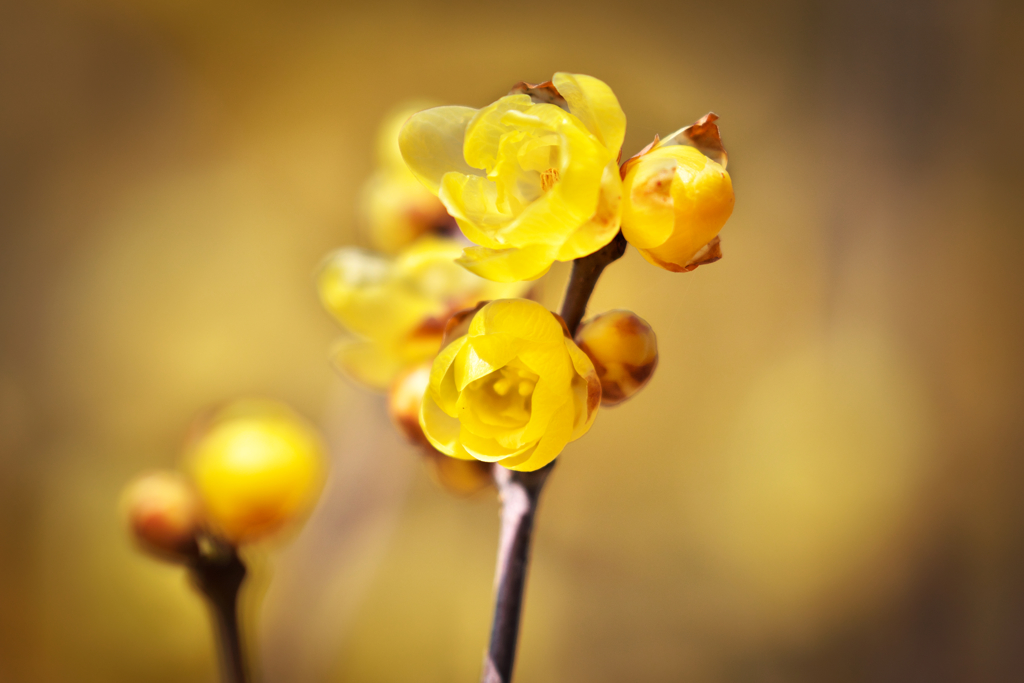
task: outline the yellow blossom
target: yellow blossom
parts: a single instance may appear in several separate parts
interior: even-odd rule
[[[622,187],[617,164],[625,130],[625,116],[612,90],[603,82],[587,75],[556,73],[549,84],[526,86],[480,110],[457,106],[436,107],[413,115],[401,130],[399,141],[402,154],[417,177],[440,198],[467,238],[477,246],[466,249],[459,263],[480,276],[502,282],[535,279],[546,273],[554,261],[569,261],[593,253],[613,239],[619,228]]]
[[[428,107],[429,103],[410,103],[394,111],[386,118],[378,133],[376,161],[377,169],[364,186],[360,206],[363,219],[373,248],[393,255],[425,233],[442,229],[454,229],[454,222],[436,195],[425,188],[411,172],[401,156],[398,144],[399,133],[406,120],[415,113]]]
[[[721,147],[714,115],[709,115],[693,126],[683,129],[658,142],[623,165],[622,231],[624,236],[649,262],[674,272],[683,272],[718,259],[721,255],[717,235],[733,211],[734,197],[731,179],[725,168],[726,157]],[[692,144],[708,141],[702,138],[693,139],[690,132],[697,127],[708,137],[706,129],[713,128],[713,141],[718,146],[703,148],[719,158],[721,163],[707,156]]]
[[[419,420],[430,443],[443,453],[457,458],[496,462],[512,470],[533,471],[550,463],[568,443],[580,437],[591,427],[602,392],[592,361],[573,343],[560,319],[536,302],[520,299],[493,301],[475,313],[467,333],[448,344],[435,359]]]
[[[648,323],[632,312],[623,310],[611,310],[584,322],[577,331],[576,342],[593,362],[602,386],[602,406],[617,405],[636,394],[650,379],[658,363],[658,352],[656,335]]]
[[[326,466],[323,445],[317,433],[305,421],[284,405],[267,401],[246,401],[233,404],[215,416],[199,436],[189,454],[188,465],[199,492],[209,525],[216,534],[234,543],[256,540],[278,530],[305,515],[317,500],[322,486]]]
[[[127,486],[122,497],[122,508],[132,533],[142,546],[155,553],[173,558],[183,558],[190,550],[195,548],[196,538],[202,524],[199,501],[193,487],[184,476],[175,472],[160,471],[140,476]]]
[[[440,348],[445,323],[452,312],[483,300],[521,295],[529,285],[492,283],[469,273],[453,261],[462,251],[462,242],[438,237],[423,237],[393,259],[356,248],[345,248],[333,253],[325,260],[318,277],[318,288],[323,305],[354,337],[340,342],[334,353],[335,362],[342,371],[365,386],[384,391],[403,370],[433,358]]]

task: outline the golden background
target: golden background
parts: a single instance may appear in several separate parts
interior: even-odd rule
[[[678,3],[395,3],[6,0],[0,4],[0,682],[214,681],[217,673],[207,616],[181,570],[135,552],[117,514],[118,491],[139,470],[173,466],[192,415],[216,402],[253,393],[286,400],[322,426],[332,443],[333,475],[320,507],[300,536],[251,553],[255,568],[246,603],[264,681],[475,681],[487,638],[498,517],[493,495],[457,500],[438,489],[386,421],[382,400],[337,377],[326,358],[338,331],[317,303],[311,275],[322,255],[341,244],[366,243],[356,217],[360,185],[372,170],[376,127],[385,112],[411,97],[482,107],[520,80],[542,81],[556,71],[588,72],[613,87],[628,117],[626,154],[708,112],[718,112],[738,198],[718,263],[681,276],[651,267],[632,250],[603,276],[590,309],[630,308],[650,322],[660,337],[661,367],[640,397],[601,414],[589,435],[566,450],[542,501],[516,680],[540,682],[1010,681],[1024,675],[1024,383],[1021,79],[1024,68],[1024,10],[1019,3],[905,0]],[[544,299],[556,307],[567,270],[549,275]]]

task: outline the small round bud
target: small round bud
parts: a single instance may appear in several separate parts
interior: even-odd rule
[[[658,356],[656,335],[648,323],[633,313],[625,310],[613,310],[584,322],[577,331],[576,342],[593,362],[602,387],[602,406],[614,406],[633,396],[649,381],[658,363]]]
[[[423,432],[419,419],[423,398],[429,383],[431,362],[411,369],[400,375],[389,391],[388,398],[388,409],[393,422],[397,428],[410,443],[420,446],[432,478],[441,486],[450,492],[459,495],[470,495],[492,484],[491,464],[473,460],[461,460],[447,456],[437,451],[429,442]]]
[[[430,447],[419,422],[419,416],[424,394],[429,383],[431,363],[425,363],[403,372],[392,385],[388,394],[388,411],[393,422],[402,435],[413,444]]]
[[[185,477],[175,472],[161,471],[140,476],[126,487],[122,496],[122,509],[135,539],[147,550],[161,556],[173,559],[181,559],[194,550],[198,533],[202,523],[199,501],[191,484]]]
[[[303,517],[314,505],[321,491],[325,472],[324,448],[319,436],[308,423],[283,404],[266,401],[245,401],[233,404],[213,417],[196,441],[189,458],[189,465],[203,503],[208,521],[213,531],[232,543],[258,540]]]
[[[462,496],[468,496],[484,489],[493,484],[492,472],[494,465],[476,460],[464,460],[447,456],[429,446],[423,450],[430,475],[438,484],[451,493]]]

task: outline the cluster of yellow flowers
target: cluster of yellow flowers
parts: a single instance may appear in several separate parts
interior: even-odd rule
[[[348,247],[326,259],[318,281],[322,302],[351,336],[338,345],[334,362],[348,375],[369,388],[389,391],[390,412],[401,432],[430,451],[468,462],[497,463],[512,470],[533,471],[551,462],[567,444],[589,430],[599,405],[612,406],[634,395],[650,378],[658,361],[655,333],[645,321],[627,311],[613,311],[570,331],[561,318],[525,296],[530,282],[543,276],[556,261],[573,261],[598,252],[621,234],[652,264],[680,273],[721,258],[719,234],[735,202],[714,114],[651,144],[620,166],[627,119],[610,87],[589,75],[556,73],[550,82],[537,85],[519,83],[508,95],[481,109],[458,106],[406,107],[384,124],[378,146],[379,167],[365,193],[371,242],[388,256]],[[454,222],[468,243],[449,235]]]
[[[168,559],[187,560],[200,552],[204,538],[234,546],[263,539],[302,518],[318,499],[327,467],[321,438],[306,422],[286,406],[270,401],[243,400],[235,402],[200,421],[186,450],[183,471],[159,471],[137,477],[126,489],[121,503],[132,532],[143,547]]]

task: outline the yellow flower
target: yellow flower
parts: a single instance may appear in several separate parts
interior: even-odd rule
[[[657,339],[653,330],[647,322],[632,312],[623,310],[613,310],[599,315],[583,323],[577,331],[576,342],[593,362],[602,386],[602,405],[607,407],[616,405],[635,395],[650,379],[658,363]]]
[[[323,305],[355,338],[340,342],[334,354],[336,365],[350,377],[371,388],[385,390],[403,370],[433,358],[440,348],[445,323],[452,312],[483,300],[521,295],[529,285],[520,283],[502,284],[486,281],[458,266],[454,260],[462,251],[462,242],[436,237],[423,237],[393,260],[356,248],[341,249],[328,257],[318,275],[318,288]]]
[[[662,141],[658,141],[623,165],[622,231],[624,236],[649,262],[674,272],[684,272],[722,257],[717,236],[731,214],[734,206],[734,196],[731,178],[725,169],[726,157],[721,146],[714,115],[710,114],[695,124],[677,132]],[[716,156],[721,163],[706,156],[703,152]]]
[[[245,401],[233,404],[216,416],[198,438],[189,455],[188,465],[202,500],[207,520],[214,532],[233,543],[257,540],[304,516],[316,502],[322,487],[326,466],[323,445],[318,435],[305,421],[284,405],[272,402]]]
[[[122,500],[122,509],[134,536],[145,549],[163,556],[180,559],[195,548],[196,537],[202,525],[200,506],[195,490],[185,477],[175,472],[160,471],[140,476],[126,487]]]
[[[619,228],[621,192],[618,159],[625,131],[625,116],[609,86],[590,76],[556,72],[550,84],[519,86],[515,92],[480,110],[456,106],[437,107],[413,115],[401,131],[399,141],[402,154],[417,177],[440,198],[467,238],[479,247],[467,248],[459,263],[482,277],[503,282],[535,279],[545,274],[554,261],[569,261],[593,253],[613,239]]]
[[[512,470],[533,471],[550,463],[569,442],[582,436],[592,425],[601,396],[600,384],[591,360],[572,341],[560,319],[536,302],[520,299],[494,301],[479,309],[465,334],[447,345],[434,361],[419,420],[430,443],[443,453],[457,458],[496,462]]]
[[[364,186],[360,207],[372,246],[376,249],[389,254],[396,253],[422,235],[432,231],[454,229],[456,225],[438,198],[423,186],[411,172],[401,156],[398,144],[399,131],[410,116],[431,105],[425,103],[410,103],[395,111],[385,119],[378,134],[377,149],[377,169]]]

